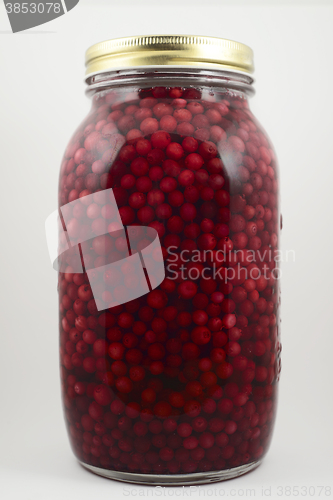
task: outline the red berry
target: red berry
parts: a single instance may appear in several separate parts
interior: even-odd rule
[[[75,134],[66,151],[60,173],[59,202],[71,246],[82,240],[79,250],[85,272],[76,271],[75,257],[65,254],[66,265],[59,275],[60,353],[64,407],[72,446],[81,461],[98,468],[143,474],[188,474],[230,469],[257,461],[266,451],[270,439],[275,410],[276,382],[279,372],[278,290],[275,276],[279,225],[276,158],[268,140],[250,113],[245,96],[229,92],[209,92],[186,86],[186,77],[178,86],[164,87],[162,81],[153,86],[121,90],[111,87],[96,96],[93,112]],[[124,303],[125,290],[133,292],[142,285],[148,292]],[[165,276],[160,268],[162,255]],[[139,268],[131,264],[137,259]]]

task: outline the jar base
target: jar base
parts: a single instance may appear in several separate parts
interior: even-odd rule
[[[144,485],[165,486],[179,486],[196,485],[217,482],[235,478],[253,470],[261,464],[262,460],[259,460],[254,462],[230,469],[219,471],[206,472],[183,474],[164,475],[152,474],[143,474],[115,471],[104,469],[90,465],[80,461],[79,462],[83,467],[96,474],[106,478],[124,482]]]

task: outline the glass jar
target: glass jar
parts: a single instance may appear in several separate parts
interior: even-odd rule
[[[59,203],[61,220],[59,246],[60,352],[63,402],[69,437],[75,455],[83,466],[104,477],[145,484],[197,484],[236,477],[258,466],[267,451],[271,439],[276,410],[277,386],[280,369],[278,251],[279,223],[277,162],[271,143],[248,107],[248,96],[252,94],[252,50],[232,41],[211,38],[164,36],[113,40],[93,46],[87,53],[87,93],[92,96],[92,110],[75,133],[66,150],[60,172]]]

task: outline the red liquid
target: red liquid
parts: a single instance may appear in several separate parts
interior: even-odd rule
[[[159,88],[132,93],[113,91],[95,99],[92,111],[70,142],[61,168],[59,202],[61,206],[100,190],[112,188],[124,226],[141,225],[156,229],[163,249],[166,278],[158,287],[139,298],[104,311],[97,310],[86,274],[72,272],[70,267],[59,275],[61,376],[66,421],[74,454],[83,462],[106,469],[136,473],[175,474],[223,470],[258,461],[266,452],[271,438],[276,406],[277,383],[280,367],[279,318],[278,314],[279,294],[275,257],[279,230],[276,159],[270,144],[249,110],[246,99],[228,92],[202,95],[199,90]],[[91,267],[101,266],[106,253],[116,250],[108,234],[102,243],[96,237],[89,250]],[[95,225],[98,218],[107,219],[108,208],[82,204],[82,210]],[[110,162],[115,133],[122,135],[126,141],[117,157]],[[80,223],[79,210],[73,216],[72,226]]]

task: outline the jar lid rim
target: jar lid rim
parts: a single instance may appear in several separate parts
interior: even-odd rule
[[[114,69],[146,66],[188,66],[206,69],[238,71],[250,74],[254,72],[253,59],[253,52],[251,48],[244,44],[231,40],[213,37],[184,35],[152,35],[150,36],[137,36],[112,39],[97,43],[88,48],[85,55],[86,76]]]

